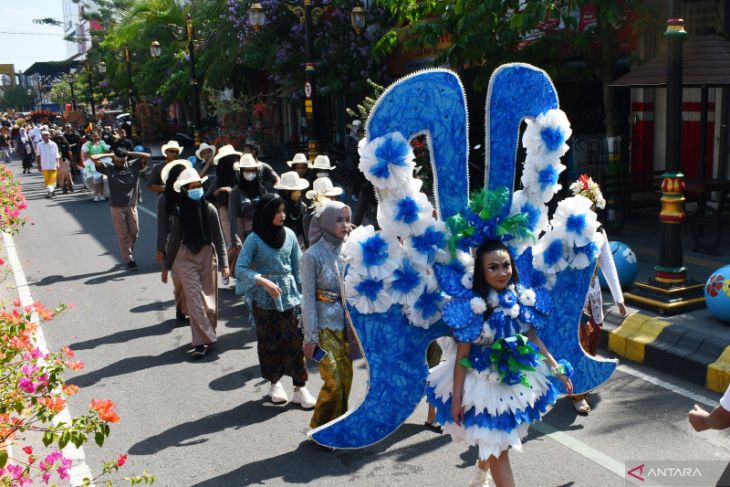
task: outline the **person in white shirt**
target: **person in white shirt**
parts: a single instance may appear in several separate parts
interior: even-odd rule
[[[55,191],[58,171],[61,156],[57,144],[50,139],[50,133],[44,130],[41,135],[43,139],[37,144],[36,153],[36,158],[39,170],[43,172],[44,182],[47,189],[47,198],[51,198],[55,196]]]
[[[41,134],[43,130],[40,124],[34,124],[30,130],[28,134],[33,145],[34,151],[36,151],[37,144],[43,139]]]

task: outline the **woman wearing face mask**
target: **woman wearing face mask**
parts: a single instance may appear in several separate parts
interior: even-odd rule
[[[286,217],[284,200],[276,194],[266,194],[260,198],[255,210],[252,232],[245,241],[236,268],[237,284],[235,293],[252,298],[258,345],[258,355],[263,377],[270,382],[269,396],[274,404],[287,403],[288,397],[280,381],[284,375],[291,376],[294,387],[294,394],[292,400],[307,409],[313,408],[316,402],[305,386],[308,376],[304,361],[302,332],[298,325],[300,302],[300,281],[299,264],[301,251],[293,232],[283,225]]]
[[[234,166],[235,171],[239,171],[237,185],[232,189],[229,199],[229,213],[231,244],[228,251],[231,264],[234,265],[246,236],[252,231],[254,211],[254,206],[261,196],[267,193],[260,174],[261,163],[257,161],[249,154],[244,154]]]
[[[301,179],[295,170],[282,174],[280,181],[274,187],[286,203],[286,217],[285,225],[292,230],[296,236],[300,246],[303,246],[305,241],[304,234],[304,217],[306,213],[307,207],[302,198],[302,191],[309,187],[309,183],[306,179]]]
[[[205,198],[212,203],[218,212],[223,230],[227,249],[231,246],[230,224],[229,217],[229,201],[230,193],[237,183],[237,176],[234,166],[238,161],[242,154],[234,149],[232,145],[224,145],[218,152],[214,158],[215,170],[215,177],[205,193]],[[224,279],[224,285],[228,281]]]
[[[168,163],[162,168],[160,177],[165,189],[158,198],[156,203],[157,219],[156,260],[158,266],[162,269],[172,226],[173,218],[179,216],[178,205],[181,195],[174,190],[174,184],[183,170],[193,167],[191,163],[186,160],[179,159]],[[184,323],[188,315],[187,306],[181,282],[177,274],[173,272],[172,277],[174,297],[176,308],[176,320],[180,323]]]
[[[341,294],[345,265],[341,252],[342,244],[350,231],[351,210],[346,204],[334,201],[326,201],[312,220],[309,239],[312,246],[303,254],[301,262],[302,288],[302,324],[305,336],[304,355],[311,359],[317,346],[326,352],[326,356],[319,363],[320,376],[324,382],[310,424],[310,428],[316,428],[337,418],[347,412],[353,372],[346,333],[347,324],[343,298]]]
[[[203,182],[195,169],[186,167],[173,185],[175,191],[181,194],[178,206],[178,215],[173,219],[171,235],[167,247],[162,274],[162,282],[167,283],[168,271],[172,270],[180,278],[190,314],[190,323],[192,334],[192,356],[196,358],[204,356],[211,344],[217,340],[216,333],[218,306],[217,297],[217,265],[224,277],[228,277],[229,270],[223,235],[217,213],[213,205],[204,199]]]

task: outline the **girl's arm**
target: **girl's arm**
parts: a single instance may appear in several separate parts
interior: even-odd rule
[[[525,334],[531,342],[538,346],[539,352],[545,357],[545,361],[549,368],[552,369],[558,366],[557,362],[551,354],[544,343],[539,337],[534,327],[531,327]],[[556,377],[564,384],[566,391],[569,395],[573,393],[573,388],[571,380],[565,375],[560,375]]]
[[[454,372],[452,398],[452,416],[457,426],[461,426],[464,416],[464,410],[462,404],[462,399],[463,389],[466,373],[466,367],[460,363],[464,359],[469,357],[471,347],[470,343],[457,342],[456,361],[454,367]]]

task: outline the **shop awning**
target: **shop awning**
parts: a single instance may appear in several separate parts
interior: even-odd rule
[[[710,87],[730,86],[730,41],[716,35],[699,35],[687,37],[683,45],[683,86],[697,86],[706,85]],[[630,72],[611,83],[611,87],[658,87],[666,85],[667,73],[667,55],[654,58],[643,64],[636,67]]]

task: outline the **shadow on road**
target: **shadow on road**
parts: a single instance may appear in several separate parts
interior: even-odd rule
[[[70,378],[68,381],[81,387],[88,387],[108,378],[143,371],[147,372],[156,367],[174,364],[193,359],[185,353],[192,348],[190,344],[185,345],[156,355],[136,356],[128,357],[91,372]],[[249,340],[251,332],[241,331],[220,336],[218,340],[211,348],[206,356],[195,361],[202,363],[215,361],[225,352],[242,349]],[[129,330],[130,335],[135,337],[148,336],[153,329],[152,334],[163,335],[171,331],[172,327],[167,322],[136,330]],[[111,340],[107,337],[103,337],[86,342],[84,346],[91,347],[103,343],[115,343],[118,339],[120,343],[123,337],[116,335],[125,335],[127,331],[111,335]],[[79,349],[78,345],[72,345],[72,349]],[[159,331],[153,327],[160,327]]]
[[[123,331],[109,335],[85,341],[74,343],[71,348],[75,351],[93,349],[98,346],[125,343],[135,339],[169,334],[175,327],[180,326],[173,318],[164,322],[141,328],[127,329]]]
[[[291,409],[294,406],[278,406],[270,405],[263,399],[246,402],[232,409],[188,422],[182,423],[159,434],[148,438],[134,445],[128,450],[131,455],[153,455],[167,448],[184,446],[206,442],[208,438],[199,438],[207,435],[211,435],[230,428],[236,429],[267,421]]]
[[[204,487],[263,484],[272,479],[282,479],[285,483],[304,484],[317,481],[329,476],[348,476],[353,480],[368,475],[360,469],[374,462],[381,462],[386,458],[412,473],[421,472],[424,467],[409,462],[415,458],[441,448],[450,442],[448,436],[431,434],[425,431],[421,425],[405,424],[395,433],[375,446],[358,450],[328,451],[307,440],[301,442],[296,450],[277,456],[246,464],[235,470],[214,478],[197,483],[195,487]],[[399,443],[418,434],[430,434],[426,440],[397,448],[392,448]],[[134,446],[129,453],[137,454]]]

